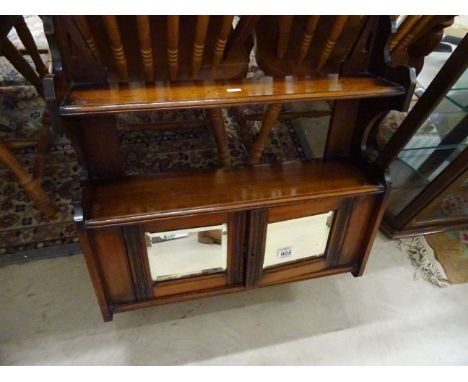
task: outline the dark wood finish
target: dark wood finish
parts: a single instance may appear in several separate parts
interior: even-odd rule
[[[98,49],[88,22],[86,16],[78,15],[74,17],[76,23],[89,49],[96,59],[99,60],[100,56]]]
[[[299,76],[338,73],[340,64],[345,59],[348,52],[358,36],[361,26],[365,19],[360,16],[293,16],[262,16],[256,25],[257,47],[256,56],[259,66],[267,75],[278,77],[294,74]]]
[[[245,243],[246,221],[246,216],[244,212],[228,213],[219,212],[210,214],[197,214],[185,217],[164,219],[148,221],[141,225],[129,225],[123,227],[124,231],[130,227],[140,227],[138,228],[131,228],[135,234],[133,236],[134,240],[137,240],[140,246],[139,253],[142,258],[140,261],[144,261],[144,267],[148,270],[147,259],[147,252],[143,242],[144,232],[154,232],[171,230],[185,228],[191,228],[224,224],[228,223],[227,264],[226,272],[205,275],[201,274],[200,275],[165,281],[161,281],[153,283],[150,278],[146,279],[146,285],[153,289],[154,297],[160,297],[178,294],[183,294],[191,291],[198,290],[203,291],[207,289],[242,283],[244,278],[244,258],[243,254]],[[149,270],[145,273],[149,276]],[[133,253],[136,251],[129,251]]]
[[[114,307],[113,312],[124,312],[136,309],[183,301],[212,296],[238,292],[246,289],[242,286],[234,286],[230,287],[213,289],[201,292],[193,292],[182,295],[168,296],[164,298],[160,298],[147,301],[125,304],[120,304]],[[334,275],[342,273],[348,273],[354,271],[356,266],[341,266],[339,267],[329,268],[324,270],[301,275],[287,279],[278,280],[275,285],[288,283]],[[264,283],[258,287],[269,286],[269,284]]]
[[[83,226],[82,216],[79,209],[75,209],[75,226],[80,242],[81,247],[95,292],[104,322],[112,321],[113,315],[110,303],[110,299],[102,272],[96,253],[93,249],[89,241],[88,235]]]
[[[93,254],[97,255],[98,266],[103,277],[111,304],[129,302],[135,299],[136,293],[132,279],[131,270],[129,266],[124,238],[119,227],[108,227],[92,232],[89,239]]]
[[[128,260],[131,275],[132,275],[133,288],[136,300],[145,300],[153,297],[153,290],[148,258],[146,252],[146,248],[144,240],[144,233],[143,228],[139,225],[131,225],[122,227],[123,234]]]
[[[213,61],[212,65],[212,69],[214,72],[222,60],[228,39],[229,34],[232,28],[233,16],[224,16],[214,50]]]
[[[232,29],[233,16],[121,16],[108,16],[99,17],[95,16],[55,16],[53,22],[55,28],[48,33],[51,42],[56,40],[63,67],[69,80],[77,85],[92,84],[99,86],[112,86],[120,83],[123,87],[116,91],[121,92],[125,86],[135,89],[135,83],[144,84],[142,90],[159,89],[159,80],[172,85],[180,81],[242,78],[247,71],[250,51],[252,44],[250,21],[244,22],[242,16],[240,26],[250,24],[250,28]],[[224,120],[220,118],[221,110],[212,112],[211,119],[220,155],[220,162],[224,165],[229,165],[230,161],[225,134]],[[235,38],[233,51],[224,56],[226,46]],[[170,108],[178,108],[174,104]],[[182,126],[177,124],[172,127]],[[92,114],[87,112],[80,114]]]
[[[158,298],[174,295],[183,295],[184,293],[197,292],[201,293],[204,291],[225,287],[228,282],[226,274],[213,274],[211,275],[202,275],[155,283],[154,288],[154,296]]]
[[[79,139],[83,153],[86,158],[86,166],[88,173],[92,176],[97,178],[114,177],[118,177],[124,175],[122,156],[116,132],[117,127],[113,116],[95,116],[93,117],[83,118],[79,120],[80,126],[79,135]]]
[[[93,200],[89,210],[89,215],[85,217],[88,227],[142,221],[159,218],[189,215],[195,213],[219,212],[229,210],[265,206],[280,203],[329,197],[350,196],[381,192],[383,188],[382,184],[374,181],[349,162],[343,161],[329,161],[324,163],[304,162],[296,162],[266,166],[225,169],[214,171],[205,171],[122,178],[117,180],[97,181],[93,184]]]
[[[236,220],[231,220],[232,217],[226,212],[217,212],[213,213],[204,213],[201,215],[193,214],[195,215],[187,215],[182,217],[166,218],[155,220],[145,221],[143,225],[144,232],[155,232],[176,230],[182,228],[186,229],[195,228],[202,226],[209,226],[220,225],[230,221],[233,225]]]
[[[327,261],[323,258],[316,258],[309,260],[305,260],[294,262],[285,266],[279,266],[263,270],[261,279],[258,286],[267,286],[281,284],[290,280],[299,279],[307,279],[311,276],[323,270],[327,269]]]
[[[268,223],[274,223],[288,220],[301,218],[309,216],[328,212],[334,210],[336,210],[340,207],[341,199],[333,198],[325,198],[318,201],[314,200],[302,202],[290,203],[283,205],[270,208],[268,212]]]
[[[228,259],[227,274],[228,284],[240,284],[244,282],[244,268],[246,261],[246,257],[247,239],[246,235],[247,229],[247,214],[244,212],[229,213],[228,228]]]
[[[329,241],[326,252],[327,266],[332,267],[338,265],[340,256],[348,228],[350,219],[352,214],[353,208],[354,199],[344,199],[341,204],[334,217],[333,225],[331,229]]]
[[[324,47],[321,53],[317,62],[317,71],[321,71],[327,62],[333,49],[335,46],[337,40],[340,36],[348,19],[348,16],[338,16],[335,21],[332,28]]]
[[[195,31],[195,36],[193,48],[192,59],[192,77],[197,78],[199,74],[202,61],[203,55],[205,48],[205,41],[208,29],[208,25],[210,17],[208,16],[197,16],[197,19]]]
[[[346,272],[362,274],[385,204],[389,183],[385,168],[367,161],[365,143],[372,121],[391,108],[403,110],[408,106],[414,84],[414,72],[407,67],[390,67],[387,61],[387,41],[391,32],[390,17],[330,16],[287,16],[279,17],[242,16],[236,27],[232,27],[233,16],[156,16],[146,17],[117,16],[111,22],[114,43],[119,35],[128,71],[128,80],[122,75],[108,36],[101,17],[86,17],[100,22],[89,24],[99,57],[92,53],[86,39],[74,19],[54,17],[58,45],[63,57],[63,67],[72,82],[64,87],[66,96],[60,99],[60,114],[75,137],[89,175],[82,196],[83,217],[79,219],[84,241],[105,242],[105,238],[95,239],[107,230],[120,234],[120,240],[110,240],[110,246],[89,246],[88,251],[96,263],[90,262],[90,271],[101,298],[105,315],[141,307]],[[161,174],[154,176],[124,177],[116,137],[116,129],[112,113],[131,111],[200,108],[208,108],[220,153],[227,151],[220,107],[269,103],[261,131],[249,160],[255,164],[261,156],[265,140],[285,102],[335,100],[332,125],[328,138],[325,160],[315,162],[296,162]],[[147,252],[144,246],[144,233],[215,225],[228,223],[228,254],[226,271],[155,282],[149,279]],[[333,210],[334,217],[325,253],[323,257],[297,261],[263,269],[267,227],[269,222],[299,218]],[[104,275],[102,257],[113,249],[118,262],[124,258],[120,249],[123,244],[126,263],[118,265],[127,280],[120,290],[107,284],[116,280]],[[245,79],[254,28],[257,36],[259,63],[272,70],[264,70],[270,77]],[[149,46],[152,50],[154,82],[149,80]],[[133,301],[121,301],[123,291],[132,292]]]
[[[102,16],[106,30],[110,43],[116,67],[121,79],[125,81],[128,79],[128,64],[123,45],[119,28],[116,17],[107,15],[109,16]]]
[[[263,269],[263,256],[261,256],[262,261],[258,272],[260,280],[259,285],[271,285],[286,279],[295,278],[337,266],[340,260],[340,256],[347,233],[350,217],[353,211],[354,198],[331,198],[310,202],[305,202],[282,206],[269,209],[268,223],[300,218],[319,214],[334,211],[333,223],[330,232],[324,256],[303,259],[289,262]],[[347,264],[350,264],[356,260],[356,256],[353,256]],[[351,247],[355,249],[360,246],[355,243]],[[360,230],[364,230],[362,226]]]
[[[60,113],[64,116],[82,115],[164,109],[180,109],[210,107],[232,106],[252,103],[266,103],[280,100],[287,101],[303,101],[349,99],[372,97],[385,97],[404,94],[404,88],[396,84],[371,76],[363,76],[331,78],[325,77],[295,79],[291,78],[275,78],[247,79],[241,80],[200,82],[196,81],[176,84],[163,83],[150,87],[140,84],[131,87],[125,84],[112,86],[74,86],[60,108]]]
[[[324,158],[329,159],[344,157],[348,156],[351,145],[353,133],[352,134],[357,117],[359,104],[359,100],[355,99],[348,100],[342,100],[334,102],[330,123],[328,131],[327,140],[325,147]]]
[[[256,287],[262,277],[266,236],[267,223],[268,219],[268,210],[264,208],[250,211],[248,220],[249,226],[247,253],[246,277],[245,284],[247,288]]]
[[[320,16],[308,16],[307,22],[303,37],[301,43],[299,54],[297,61],[297,67],[300,67],[307,54],[309,50],[310,46],[312,40],[320,18]]]
[[[154,80],[154,71],[153,54],[151,40],[151,30],[149,16],[136,16],[137,24],[138,34],[140,45],[141,58],[142,60],[145,72],[145,77],[146,81],[150,82]]]
[[[177,78],[178,67],[179,53],[178,49],[179,39],[179,16],[167,16],[167,56],[169,68],[170,76],[171,81]]]

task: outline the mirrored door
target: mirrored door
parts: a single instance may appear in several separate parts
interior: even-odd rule
[[[157,220],[143,224],[139,232],[141,247],[139,251],[143,253],[143,261],[146,265],[147,278],[154,297],[158,297],[197,292],[202,292],[241,284],[243,280],[242,259],[242,248],[245,235],[245,212],[236,212],[234,213],[218,213]]]
[[[227,249],[228,233],[227,224],[220,225],[201,227],[160,232],[145,232],[145,240],[147,249],[150,271],[152,280],[156,282],[179,279],[179,278],[225,272],[227,267]]]

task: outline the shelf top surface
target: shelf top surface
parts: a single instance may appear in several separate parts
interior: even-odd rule
[[[282,78],[264,77],[258,79],[250,78],[239,80],[194,81],[186,82],[169,83],[157,82],[153,84],[138,83],[116,84],[96,86],[86,85],[76,85],[71,88],[60,107],[60,114],[66,116],[89,114],[97,114],[175,108],[191,108],[231,106],[252,103],[261,103],[286,101],[325,100],[374,97],[399,95],[405,92],[401,86],[371,75],[353,76],[344,76],[331,75],[317,78],[302,78],[286,77]]]
[[[99,226],[118,223],[143,221],[156,218],[180,216],[185,214],[217,212],[244,209],[317,198],[348,196],[379,192],[383,191],[383,185],[372,180],[354,165],[343,160],[321,162],[288,162],[283,164],[251,166],[179,173],[168,173],[151,176],[128,177],[116,180],[98,181],[88,188],[90,196],[87,206],[84,201],[85,223],[89,226]]]

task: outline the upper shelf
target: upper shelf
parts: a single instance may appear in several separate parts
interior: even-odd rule
[[[250,78],[240,80],[220,81],[197,81],[174,83],[166,83],[158,82],[154,84],[136,83],[95,86],[76,85],[71,88],[60,108],[60,114],[66,116],[125,112],[174,108],[178,109],[216,107],[225,107],[253,103],[265,103],[289,101],[306,101],[377,97],[399,95],[405,92],[403,87],[372,75],[338,77],[334,74],[326,77],[312,78],[298,78],[288,77],[282,78],[264,77],[257,79]]]
[[[84,199],[85,223],[89,226],[100,226],[125,222],[135,222],[158,218],[174,217],[196,212],[201,213],[219,212],[229,210],[268,206],[277,203],[293,202],[318,198],[354,196],[365,194],[383,192],[383,185],[370,178],[360,169],[348,161],[342,160],[335,160],[324,162],[292,162],[279,164],[228,168],[201,171],[176,173],[168,173],[151,176],[126,177],[115,180],[98,181],[86,187],[85,194],[89,196]]]

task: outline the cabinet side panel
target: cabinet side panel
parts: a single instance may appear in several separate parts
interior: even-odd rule
[[[116,227],[93,230],[91,234],[94,252],[100,263],[110,298],[113,303],[131,302],[135,300],[135,293],[134,295],[132,280],[124,243],[120,228]]]
[[[365,196],[356,198],[354,202],[354,207],[349,222],[340,255],[339,254],[338,265],[347,265],[355,263],[361,258],[367,247],[368,235],[369,227],[373,220],[374,215],[378,213],[380,195],[373,195],[371,196]]]

